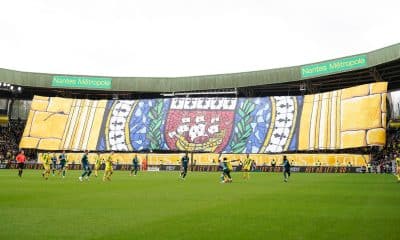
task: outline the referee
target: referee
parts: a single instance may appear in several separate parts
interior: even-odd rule
[[[26,158],[24,154],[24,150],[21,150],[19,154],[16,157],[18,172],[18,176],[21,177],[22,177],[23,170],[25,165]]]

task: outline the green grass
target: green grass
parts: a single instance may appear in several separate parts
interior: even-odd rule
[[[155,172],[141,173],[136,177],[129,177],[127,172],[115,171],[112,182],[103,183],[99,178],[91,178],[89,182],[78,182],[79,171],[70,171],[65,179],[54,177],[44,181],[37,170],[25,170],[23,178],[17,178],[17,170],[0,170],[0,239],[124,239],[295,239],[400,239],[400,186],[392,175],[356,174],[311,174],[299,173],[292,176],[289,183],[283,183],[281,174],[271,173],[253,173],[250,180],[245,181],[240,178],[241,173],[233,173],[234,182],[230,184],[219,184],[219,173],[189,173],[185,181],[178,180],[178,172]]]

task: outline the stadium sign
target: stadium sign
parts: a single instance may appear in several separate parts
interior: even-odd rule
[[[303,66],[301,68],[301,78],[306,78],[325,75],[359,68],[367,66],[367,55],[357,55],[359,56],[348,57],[320,63]]]
[[[306,173],[364,173],[367,171],[363,171],[361,167],[347,167],[325,166],[296,166],[291,168],[291,172]],[[215,172],[220,171],[218,165],[194,165],[196,166],[191,166],[190,170],[198,172]],[[180,165],[165,165],[161,167],[160,165],[151,165],[146,171],[180,171]],[[281,166],[271,167],[273,166],[256,166],[255,172],[283,172],[283,167]],[[25,168],[28,169],[43,169],[43,164],[39,163],[26,163]],[[17,163],[12,163],[10,164],[0,164],[0,169],[18,169]],[[125,171],[131,168],[131,164],[120,164],[115,166],[115,170],[120,170]],[[81,163],[77,164],[68,164],[68,169],[73,170],[82,170]],[[235,167],[234,171],[241,171]],[[105,168],[100,168],[103,170]]]
[[[68,76],[53,76],[52,85],[52,87],[58,87],[77,88],[81,88],[100,89],[111,89],[112,83],[112,78],[96,77],[88,77]]]

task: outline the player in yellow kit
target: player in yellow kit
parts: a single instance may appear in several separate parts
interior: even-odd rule
[[[112,151],[110,155],[109,155],[105,161],[105,173],[104,171],[103,181],[107,180],[110,181],[111,181],[111,177],[113,173],[113,162],[114,152]]]
[[[44,170],[42,173],[42,177],[43,177],[47,180],[50,174],[51,166],[51,159],[49,154],[47,153],[43,153],[42,158]]]
[[[252,161],[249,156],[249,153],[248,155],[247,153],[246,158],[243,163],[243,179],[249,179],[250,177],[249,173],[251,168]]]
[[[96,153],[98,154],[95,156],[94,171],[94,174],[96,178],[98,175],[98,171],[100,170],[101,166],[103,160],[101,158],[100,153]]]

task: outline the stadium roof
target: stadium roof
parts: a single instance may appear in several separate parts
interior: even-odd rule
[[[257,71],[212,75],[165,78],[141,77],[102,77],[110,80],[110,89],[96,89],[81,87],[71,88],[59,86],[54,86],[54,77],[79,77],[96,78],[100,76],[88,76],[64,74],[32,73],[6,69],[0,69],[0,81],[24,87],[26,95],[40,94],[59,95],[73,97],[72,93],[81,95],[90,93],[101,96],[117,93],[123,97],[147,96],[152,97],[157,96],[161,93],[175,92],[211,91],[229,89],[238,89],[240,95],[250,96],[292,94],[300,93],[299,86],[306,86],[308,92],[326,91],[373,81],[388,81],[391,88],[400,86],[400,43],[369,52],[321,62],[289,67]],[[329,71],[322,68],[327,64],[339,66],[337,70]],[[366,60],[351,67],[345,61],[357,62],[357,58]],[[307,67],[310,74],[304,74]],[[317,72],[322,69],[321,74]]]

